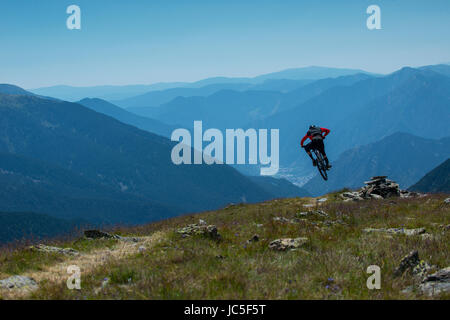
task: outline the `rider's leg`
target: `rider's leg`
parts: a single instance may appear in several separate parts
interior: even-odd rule
[[[329,161],[328,159],[325,151],[325,147],[322,139],[318,144],[318,147],[319,153],[320,151],[323,156],[325,163],[328,168],[331,168],[331,164],[330,166]]]
[[[309,145],[308,143],[305,147],[306,154],[307,153],[311,159],[313,163],[313,166],[316,166],[316,162],[311,153],[311,151],[312,147],[310,142]]]

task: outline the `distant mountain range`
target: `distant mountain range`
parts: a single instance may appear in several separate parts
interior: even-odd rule
[[[318,175],[305,184],[304,188],[314,195],[319,195],[344,188],[344,187],[355,188],[361,187],[363,182],[372,176],[385,175],[399,183],[401,188],[406,189],[421,178],[426,173],[450,156],[450,137],[437,140],[423,138],[404,133],[395,133],[377,142],[347,150],[333,163],[333,167],[329,173],[329,178],[326,182]]]
[[[45,99],[30,95],[18,95],[0,94],[0,212],[34,212],[48,214],[55,218],[78,219],[92,223],[140,223],[169,217],[183,213],[213,209],[231,203],[263,201],[288,194],[302,195],[307,193],[287,182],[274,179],[254,179],[246,177],[227,165],[174,165],[170,158],[171,150],[175,143],[165,138],[123,123],[105,114],[130,122],[144,119],[133,117],[128,113],[102,100],[84,100],[80,102],[98,111],[94,111],[77,103]]]
[[[86,98],[78,102],[78,103],[88,108],[100,113],[107,115],[116,119],[122,122],[136,127],[140,129],[144,130],[161,135],[169,138],[171,134],[175,127],[166,124],[156,120],[151,119],[147,117],[140,116],[133,113],[127,111],[104,100],[96,98],[90,99],[91,98]]]
[[[450,66],[444,64],[417,68],[405,68],[384,77],[359,70],[312,67],[288,70],[251,78],[209,78],[193,83],[171,83],[139,86],[75,88],[59,87],[27,91],[12,85],[0,85],[0,212],[34,212],[47,214],[57,218],[78,219],[98,223],[139,223],[168,217],[187,212],[214,209],[229,203],[262,201],[276,197],[318,195],[344,187],[359,187],[362,181],[373,175],[387,175],[400,183],[402,188],[411,186],[432,169],[449,157],[450,115]],[[167,139],[175,127],[191,128],[194,120],[202,120],[205,128],[272,128],[280,130],[280,176],[290,181],[268,177],[247,177],[227,165],[208,165],[175,166],[170,159],[170,152],[174,143]],[[311,123],[332,129],[325,142],[328,154],[334,166],[327,184],[316,176],[301,189],[291,183],[303,182],[317,172],[298,143]],[[77,97],[78,103],[65,102],[54,98],[70,100]],[[100,98],[120,101],[120,106]],[[244,166],[240,172],[255,172]]]
[[[243,91],[231,90],[221,90],[207,96],[178,97],[158,107],[150,107],[132,108],[126,109],[142,116],[152,117],[166,123],[188,127],[192,126],[193,121],[201,119],[206,126],[217,128],[239,128],[290,109],[307,100],[322,93],[331,87],[340,86],[346,86],[371,77],[364,74],[356,74],[354,75],[323,79],[317,81],[304,83],[294,90],[283,93],[275,90],[247,90]]]
[[[126,102],[118,103],[116,101],[141,95],[152,91],[176,88],[198,88],[216,84],[225,85],[239,84],[254,85],[262,84],[267,80],[317,80],[323,78],[335,77],[360,73],[368,73],[362,70],[340,68],[314,67],[297,68],[289,69],[278,72],[266,74],[251,78],[247,77],[234,78],[226,77],[217,77],[209,78],[194,82],[186,82],[158,83],[150,85],[105,86],[83,87],[61,86],[56,86],[33,89],[29,89],[29,91],[39,95],[49,96],[68,101],[78,101],[86,97],[93,98],[99,98],[111,101],[115,101],[119,106],[126,105]],[[156,106],[155,102],[144,106]],[[134,107],[143,105],[128,105]]]
[[[36,95],[19,87],[14,85],[8,84],[0,84],[0,92],[1,94],[18,95],[31,95],[33,96]]]
[[[358,81],[349,85],[339,85],[330,87],[319,94],[285,111],[277,113],[262,120],[248,125],[249,127],[264,128],[280,128],[280,160],[282,167],[291,170],[290,174],[294,176],[306,176],[316,169],[311,167],[310,160],[300,148],[299,144],[309,125],[314,124],[331,129],[331,133],[326,139],[326,148],[331,160],[335,159],[342,153],[351,148],[374,142],[398,131],[406,132],[417,136],[439,138],[450,135],[450,108],[450,78],[434,71],[405,68],[384,77],[372,77]]]
[[[415,184],[408,189],[415,191],[431,193],[450,193],[450,158],[429,172]]]
[[[15,177],[9,179],[9,185],[0,186],[4,201],[0,201],[0,211],[28,211],[52,214],[59,217],[71,215],[88,220],[115,222],[140,222],[163,218],[184,212],[206,210],[223,206],[231,202],[256,202],[274,197],[227,165],[189,165],[179,166],[172,164],[170,156],[173,143],[162,137],[138,129],[74,103],[54,101],[28,96],[0,95],[0,152],[25,157],[23,168],[29,166],[33,168],[31,174],[21,173],[20,168],[3,168],[2,177],[8,179],[10,172],[23,179],[23,190],[31,190],[19,204],[26,207],[14,207],[17,202],[18,189],[14,184],[21,182]],[[74,183],[75,177],[79,177],[80,195],[73,194],[74,202],[56,201],[71,193],[55,182]],[[47,187],[39,186],[40,176],[34,176],[47,167],[48,171],[59,175],[52,181],[48,174],[41,174]],[[76,206],[77,198],[86,199]],[[93,203],[90,210],[85,210],[89,202]],[[46,197],[50,199],[56,198],[55,202],[45,201]],[[38,160],[41,164],[35,164],[33,160]],[[99,212],[95,213],[96,209],[103,207]],[[28,208],[24,205],[31,200]],[[59,172],[53,167],[61,167]],[[90,191],[98,191],[90,196]]]

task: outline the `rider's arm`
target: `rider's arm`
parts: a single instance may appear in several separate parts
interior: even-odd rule
[[[322,133],[324,133],[323,137],[324,135],[324,137],[328,135],[330,132],[330,130],[326,128],[321,128]]]
[[[301,143],[301,147],[303,147],[303,144],[308,137],[308,135],[306,135],[302,138]]]

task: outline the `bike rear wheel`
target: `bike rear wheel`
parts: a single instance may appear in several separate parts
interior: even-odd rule
[[[320,174],[325,181],[328,179],[327,172],[327,168],[325,164],[324,160],[321,153],[317,150],[314,151],[317,161],[317,167]]]

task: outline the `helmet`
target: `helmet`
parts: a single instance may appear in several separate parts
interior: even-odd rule
[[[316,127],[315,125],[311,125],[310,124],[309,129],[312,129]]]

